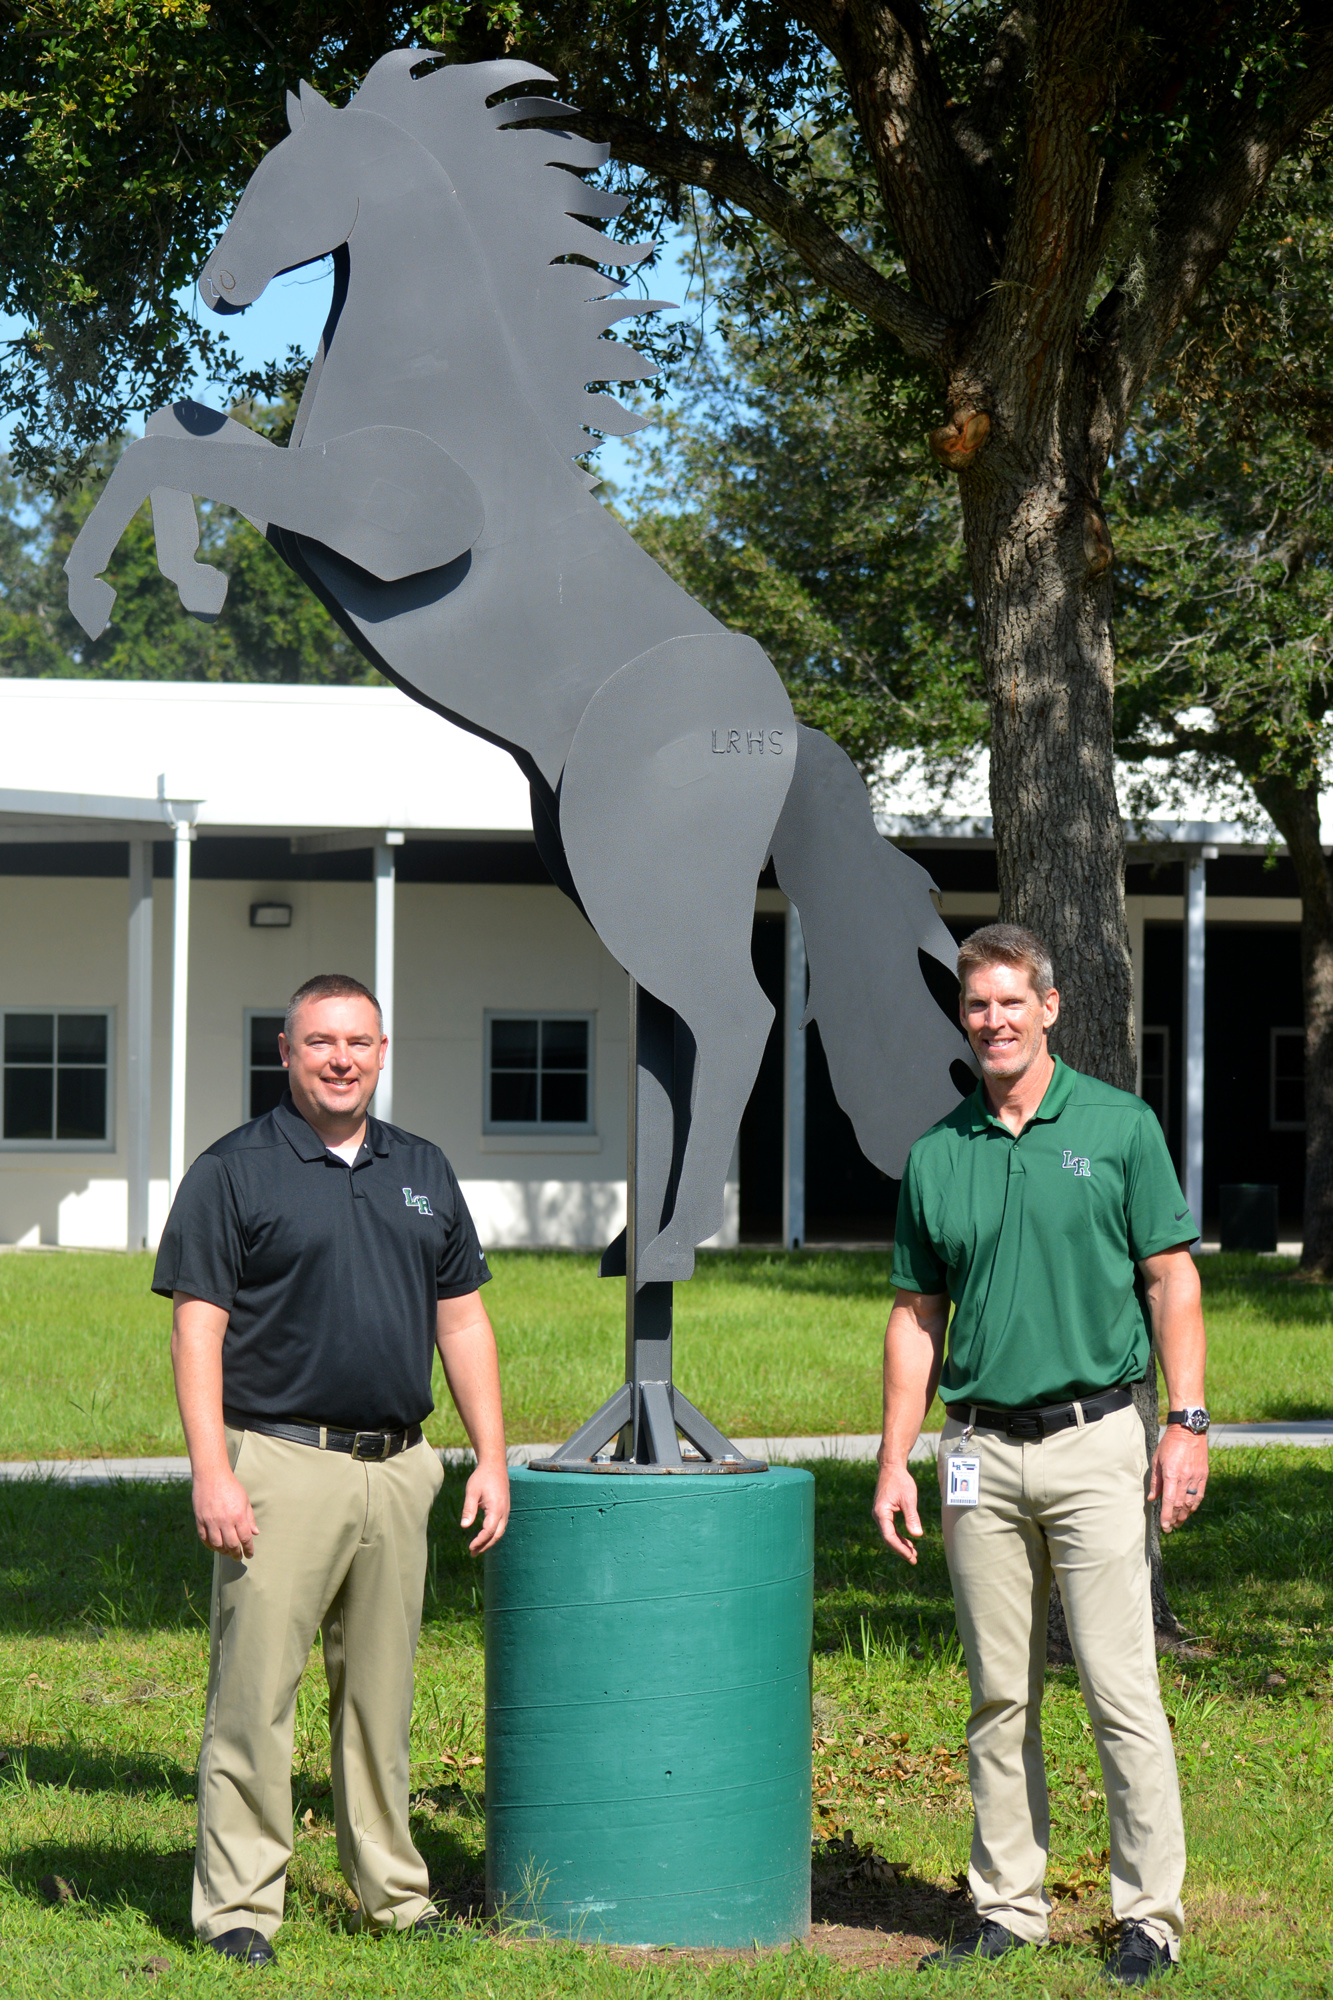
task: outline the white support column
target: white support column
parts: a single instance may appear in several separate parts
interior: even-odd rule
[[[807,1004],[807,962],[802,928],[797,908],[789,902],[786,923],[786,971],[784,1033],[783,1208],[783,1246],[789,1249],[802,1246],[806,1231],[805,1153],[806,1149],[806,1039],[800,1024]]]
[[[387,1055],[373,1105],[374,1115],[386,1122],[393,1121],[395,923],[396,879],[396,849],[405,843],[402,831],[389,831],[375,849],[375,991],[381,1007],[384,1032],[388,1038]]]
[[[191,847],[194,837],[194,826],[184,819],[176,819],[174,830],[173,970],[172,996],[169,1173],[169,1197],[173,1202],[186,1168],[186,1102]]]
[[[128,1190],[127,1249],[138,1250],[147,1247],[149,1224],[149,1188],[151,1160],[152,987],[153,975],[153,842],[137,839],[129,843],[129,889],[127,1011],[127,1167]]]
[[[1205,964],[1206,860],[1215,856],[1216,849],[1199,848],[1188,854],[1185,861],[1183,1036],[1183,1114],[1182,1129],[1183,1193],[1201,1230],[1203,1225],[1204,1003]]]

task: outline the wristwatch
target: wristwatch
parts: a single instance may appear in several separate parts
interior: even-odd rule
[[[1196,1435],[1206,1435],[1210,1427],[1210,1418],[1207,1409],[1202,1406],[1189,1406],[1182,1409],[1168,1411],[1166,1419],[1167,1425],[1180,1425]]]

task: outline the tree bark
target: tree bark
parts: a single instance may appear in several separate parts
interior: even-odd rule
[[[1253,780],[1256,795],[1286,843],[1296,874],[1302,902],[1301,941],[1305,1018],[1306,1163],[1302,1273],[1312,1278],[1333,1279],[1333,881],[1320,839],[1319,790],[1317,778],[1304,786],[1273,781]]]

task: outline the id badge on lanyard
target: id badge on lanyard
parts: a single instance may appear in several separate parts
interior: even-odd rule
[[[979,1504],[980,1490],[980,1458],[972,1455],[950,1454],[946,1460],[945,1505],[957,1507],[974,1507]]]

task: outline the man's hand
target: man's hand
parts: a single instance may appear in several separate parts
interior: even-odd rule
[[[1163,1429],[1154,1458],[1148,1496],[1150,1501],[1161,1501],[1161,1532],[1168,1534],[1189,1519],[1199,1506],[1207,1486],[1209,1466],[1207,1435],[1196,1436],[1181,1426],[1171,1425]]]
[[[479,1511],[483,1514],[483,1526],[469,1545],[470,1554],[477,1557],[496,1544],[505,1532],[510,1510],[510,1494],[507,1464],[489,1462],[476,1466],[467,1483],[460,1525],[465,1529],[473,1525]]]
[[[228,1467],[220,1471],[196,1475],[193,1484],[193,1508],[200,1539],[212,1550],[224,1553],[238,1561],[252,1557],[258,1532],[247,1492]]]
[[[872,1512],[886,1543],[902,1558],[914,1566],[917,1561],[917,1549],[905,1537],[909,1535],[918,1538],[924,1533],[918,1510],[918,1492],[915,1480],[905,1466],[880,1466]],[[899,1534],[896,1527],[896,1515],[903,1515],[903,1534]]]

